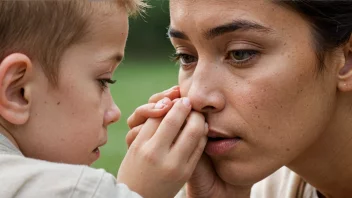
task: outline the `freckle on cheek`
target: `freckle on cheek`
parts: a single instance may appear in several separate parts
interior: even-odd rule
[[[57,105],[60,105],[61,102],[59,102],[61,101],[57,102]]]

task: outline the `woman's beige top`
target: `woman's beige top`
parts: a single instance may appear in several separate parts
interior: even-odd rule
[[[250,198],[318,198],[318,196],[315,188],[308,184],[299,176],[295,173],[289,169],[285,167],[283,167],[271,175],[259,182],[254,185],[251,190]],[[177,194],[176,198],[186,198],[184,189]],[[236,198],[236,194],[230,197],[232,198]]]

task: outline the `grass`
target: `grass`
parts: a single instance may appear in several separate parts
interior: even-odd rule
[[[126,152],[127,148],[125,141],[125,136],[128,131],[128,127],[126,121],[129,116],[138,106],[146,103],[151,95],[169,88],[172,86],[177,84],[177,77],[178,67],[173,63],[156,63],[151,62],[147,63],[129,63],[121,64],[117,69],[114,78],[117,82],[115,85],[111,86],[111,92],[116,103],[119,107],[122,113],[120,120],[116,123],[110,126],[108,130],[108,142],[101,150],[101,158],[93,164],[93,167],[98,168],[102,168],[115,175]]]

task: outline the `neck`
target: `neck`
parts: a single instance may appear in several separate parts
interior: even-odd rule
[[[352,157],[351,153],[352,149],[352,112],[351,105],[340,105],[342,106],[337,108],[334,116],[327,128],[321,135],[317,141],[302,154],[287,166],[298,174],[327,198],[342,198],[352,196]]]
[[[15,140],[15,139],[7,129],[7,128],[3,126],[5,125],[1,123],[0,126],[0,134],[4,135],[15,147],[19,149],[19,147],[16,141]]]

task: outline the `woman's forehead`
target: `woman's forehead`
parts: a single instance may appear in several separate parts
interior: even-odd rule
[[[211,0],[207,1],[197,0],[170,0],[170,12],[171,18],[170,29],[182,32],[191,30],[201,32],[210,32],[207,30],[221,30],[235,28],[249,29],[257,31],[264,31],[274,33],[287,32],[298,28],[306,30],[309,29],[309,24],[298,14],[291,10],[270,1],[255,0],[251,1],[241,0],[223,0],[219,1]],[[217,31],[212,31],[216,33]]]

